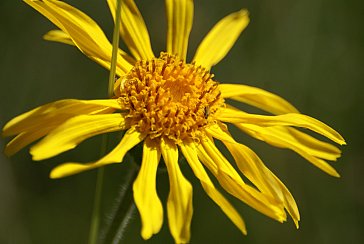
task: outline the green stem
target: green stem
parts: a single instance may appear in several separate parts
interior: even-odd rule
[[[96,186],[95,193],[94,204],[91,222],[89,237],[89,244],[96,244],[98,241],[99,232],[100,214],[100,208],[102,193],[102,189],[104,174],[104,169],[99,167],[97,174]],[[113,97],[113,88],[115,80],[116,68],[117,60],[119,45],[119,31],[120,27],[121,7],[122,0],[117,0],[117,4],[115,22],[113,34],[112,51],[112,57],[110,66],[110,70],[108,84],[108,97],[111,98]],[[103,136],[102,142],[101,151],[102,157],[106,153],[108,137],[107,134]]]
[[[115,17],[115,23],[113,32],[112,53],[112,59],[110,68],[109,79],[108,93],[109,97],[113,97],[113,85],[114,87],[116,68],[117,60],[119,45],[119,33],[121,18],[121,10],[122,0],[117,0],[117,5]]]
[[[129,171],[129,175],[124,183],[121,187],[121,189],[117,203],[117,207],[111,215],[113,217],[103,238],[103,243],[108,244],[112,243],[113,244],[121,243],[126,227],[133,212],[135,208],[133,197],[133,184],[138,174],[138,169],[134,163],[131,163]]]
[[[99,168],[97,172],[96,188],[95,191],[94,204],[90,228],[89,239],[89,244],[96,244],[98,239],[99,228],[100,218],[99,211],[100,213],[100,207],[102,191],[103,180],[104,172],[104,168]]]

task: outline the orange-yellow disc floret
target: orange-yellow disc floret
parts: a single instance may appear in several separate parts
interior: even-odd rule
[[[189,138],[196,140],[200,138],[203,133],[203,128],[210,124],[215,122],[214,117],[215,112],[223,105],[223,100],[216,81],[212,80],[213,76],[207,70],[200,66],[196,66],[195,63],[187,63],[175,56],[163,53],[158,57],[147,61],[143,60],[137,62],[131,71],[126,75],[120,78],[120,102],[129,111],[127,117],[130,121],[130,125],[135,125],[138,131],[148,134],[151,139],[165,136],[173,140],[177,143],[184,139]]]

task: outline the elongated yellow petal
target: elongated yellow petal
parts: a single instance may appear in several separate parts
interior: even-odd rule
[[[284,99],[274,94],[259,88],[249,86],[245,85],[235,84],[219,84],[219,88],[221,92],[223,98],[229,98],[251,105],[271,113],[275,114],[296,113],[300,112],[292,105]]]
[[[266,167],[265,166],[264,170],[267,176],[268,175],[274,177],[276,181],[279,185],[282,191],[284,198],[284,205],[288,212],[292,218],[294,222],[297,229],[299,228],[300,214],[297,205],[293,196],[285,185],[281,182],[279,178],[275,175]],[[263,163],[259,160],[263,166]]]
[[[258,211],[280,222],[286,221],[286,215],[280,203],[271,197],[258,191],[254,188],[244,183],[244,182],[226,159],[219,151],[213,143],[211,139],[207,139],[202,141],[201,145],[198,148],[198,156],[202,162],[216,177],[223,188],[232,195],[239,199]]]
[[[203,40],[199,46],[196,52],[195,56],[193,60],[199,65],[201,65],[207,69],[209,69],[216,64],[222,60],[230,50],[241,33],[245,29],[249,22],[248,11],[246,10],[241,10],[227,16],[218,22],[210,31]]]
[[[205,191],[209,196],[222,210],[227,216],[239,229],[242,233],[246,235],[247,233],[245,224],[243,220],[238,213],[234,208],[215,187],[200,162],[198,158],[196,149],[194,144],[192,142],[188,143],[185,143],[180,146],[182,152],[193,171],[195,175],[200,181]]]
[[[244,145],[235,143],[235,144],[226,142],[224,143],[232,154],[235,159],[240,170],[250,179],[252,179],[258,175],[260,176],[260,182],[265,182],[265,187],[260,188],[266,188],[265,193],[269,194],[283,202],[284,206],[292,218],[297,228],[300,217],[299,211],[296,203],[292,195],[288,189],[263,163],[259,157],[250,149]]]
[[[293,197],[289,191],[279,179],[268,169],[257,155],[249,148],[235,141],[231,136],[226,127],[217,125],[210,128],[209,133],[214,137],[222,141],[228,149],[234,158],[237,165],[241,172],[255,185],[264,193],[270,195],[279,201],[283,202],[284,206],[292,217],[295,223],[297,228],[300,217],[297,205]]]
[[[160,158],[160,151],[158,147],[151,140],[147,138],[144,143],[143,152],[143,157],[141,167],[138,176],[134,182],[133,187],[134,197],[135,203],[139,211],[141,217],[142,225],[141,235],[145,240],[150,238],[154,234],[159,232],[163,222],[163,210],[161,202],[157,194],[156,187],[156,176],[158,165]]]
[[[282,142],[285,141],[300,148],[307,153],[315,157],[321,158],[326,160],[335,161],[341,156],[341,152],[338,148],[334,146],[329,143],[321,141],[309,135],[294,128],[279,126],[272,127],[266,127],[260,128],[267,137],[271,134],[274,134],[274,137],[280,138]],[[262,133],[257,131],[255,134],[255,137],[259,137],[258,133]]]
[[[99,26],[88,16],[79,10],[61,1],[51,0],[23,0],[28,4],[46,17],[56,25],[63,31],[69,35],[75,45],[85,54],[90,57],[95,57],[102,60],[108,64],[107,68],[109,68],[111,59],[112,46]],[[132,67],[133,60],[125,53],[120,50],[118,57],[118,67],[121,72],[118,76],[127,73]]]
[[[261,127],[256,125],[246,124],[236,124],[237,127],[243,130],[248,133],[252,136],[258,139],[266,142],[277,147],[286,148],[290,149],[294,151],[319,168],[325,172],[333,176],[338,177],[340,176],[336,170],[333,167],[323,160],[316,157],[310,154],[306,147],[301,145],[300,143],[293,140],[280,130],[275,128],[267,127]]]
[[[96,135],[115,131],[124,130],[126,129],[125,118],[120,114],[108,114],[104,115],[82,115],[71,118],[50,133],[42,140],[31,148],[29,152],[33,155],[33,160],[41,160],[49,158],[76,147],[81,142],[86,139]]]
[[[247,156],[244,152],[248,150],[248,148],[236,142],[230,134],[228,133],[227,128],[222,128],[221,129],[222,125],[216,125],[208,127],[207,131],[211,136],[218,139],[222,141],[234,157],[235,161],[239,168],[242,173],[261,191],[265,193],[278,193],[273,195],[278,201],[282,201],[283,197],[281,193],[274,190],[274,188],[277,188],[275,181],[265,177],[265,176],[257,166],[250,152]]]
[[[48,32],[42,37],[46,40],[50,41],[59,42],[70,45],[74,46],[75,45],[71,38],[68,34],[61,30],[52,30]]]
[[[66,120],[76,115],[87,114],[92,114],[100,112],[100,111],[108,108],[115,109],[123,109],[117,101],[117,99],[95,100],[83,100],[67,99],[57,101],[40,106],[30,111],[20,115],[14,118],[5,125],[3,129],[3,136],[8,136],[17,134],[26,131],[31,131],[36,130],[43,126],[58,125],[62,123]]]
[[[139,11],[134,1],[135,0],[122,0],[121,19],[121,23],[120,32],[121,36],[127,45],[130,51],[134,57],[138,60],[148,60],[154,57],[147,28],[144,21],[142,16]],[[114,20],[115,22],[116,4],[116,0],[107,0],[108,4]]]
[[[277,127],[268,127],[275,131],[280,131],[283,133],[279,135],[286,139],[298,145],[305,151],[311,155],[320,158],[332,161],[336,161],[341,155],[341,151],[335,146],[329,143],[321,141],[313,137],[294,128],[281,127],[275,126]]]
[[[68,100],[63,100],[41,106],[15,118],[6,124],[4,128],[4,135],[12,135],[19,134],[6,145],[5,152],[6,156],[11,156],[26,146],[44,136],[52,130],[72,117],[82,114],[106,114],[111,113],[116,109],[114,108],[101,106],[96,103],[92,105],[92,101]],[[99,104],[108,104],[112,106],[117,106],[117,101],[115,105],[112,100],[108,101],[99,101]]]
[[[175,144],[167,139],[161,139],[161,150],[168,172],[169,179],[170,185],[170,192],[168,198],[167,205],[169,225],[170,230],[173,237],[176,243],[188,243],[190,238],[190,228],[192,217],[193,212],[192,199],[192,188],[191,184],[187,181],[180,170],[178,163],[178,150]]]
[[[108,164],[117,163],[121,163],[126,153],[132,148],[145,139],[145,135],[140,133],[136,131],[134,127],[131,127],[125,134],[120,142],[110,153],[106,155],[98,161],[84,164],[82,163],[73,162],[65,163],[54,168],[50,173],[50,177],[54,179],[68,176],[82,172],[88,170],[100,167]]]
[[[339,144],[344,145],[345,141],[341,135],[333,129],[327,125],[318,120],[306,115],[294,113],[285,114],[274,116],[268,116],[262,115],[250,114],[232,109],[227,108],[219,110],[218,118],[222,121],[233,123],[241,123],[252,124],[262,126],[292,126],[305,128],[313,131],[324,136],[333,141]]]
[[[194,6],[192,0],[165,0],[167,16],[167,22],[168,26],[167,35],[167,52],[176,55],[185,60],[186,60],[187,51],[188,47],[188,41],[190,33],[192,27],[193,19]]]

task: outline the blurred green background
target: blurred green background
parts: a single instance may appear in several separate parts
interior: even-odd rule
[[[333,164],[343,177],[337,179],[326,175],[292,152],[274,148],[253,140],[242,133],[234,134],[238,140],[252,147],[290,189],[299,205],[301,216],[300,229],[296,230],[291,220],[284,224],[280,224],[264,216],[233,198],[229,198],[245,219],[249,234],[244,237],[206,195],[188,167],[183,167],[184,173],[194,186],[194,213],[191,243],[364,243],[364,167],[363,163],[364,129],[363,91],[364,59],[364,2],[353,0],[296,0],[262,1],[211,0],[207,1],[195,1],[195,12],[194,25],[190,40],[189,53],[191,58],[198,44],[215,22],[232,12],[246,7],[250,12],[251,22],[226,58],[212,70],[219,82],[249,84],[277,93],[298,107],[301,111],[327,123],[340,132],[347,140],[348,146],[343,147],[343,157]],[[106,97],[108,71],[94,63],[73,47],[41,40],[42,35],[55,26],[23,2],[6,0],[0,2],[0,76],[1,88],[0,123],[1,127],[11,118],[36,106],[62,98],[94,99]],[[59,180],[49,180],[48,175],[52,167],[67,160],[91,161],[98,157],[100,138],[96,138],[83,143],[77,149],[50,160],[34,163],[25,149],[10,159],[0,153],[0,243],[87,243],[89,225],[95,185],[96,170]],[[166,29],[163,0],[137,1],[148,25],[155,54],[164,50]],[[102,224],[110,218],[109,214],[114,205],[113,201],[128,170],[128,162],[106,167],[102,207]],[[112,34],[112,22],[105,0],[70,0],[67,2],[84,11],[101,25],[108,36]],[[136,211],[124,237],[124,243],[145,243],[140,236],[140,219]],[[172,243],[166,218],[162,231],[146,243]],[[165,205],[168,192],[168,176],[161,173],[158,177],[158,192]],[[3,148],[8,139],[0,139],[0,147]]]

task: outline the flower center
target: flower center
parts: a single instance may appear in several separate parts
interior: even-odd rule
[[[187,63],[175,56],[163,53],[158,57],[147,61],[143,60],[137,62],[131,71],[125,76],[120,78],[120,101],[125,106],[129,113],[127,117],[130,121],[140,132],[148,134],[152,139],[164,136],[173,140],[177,143],[184,139],[190,138],[198,141],[204,133],[204,127],[215,122],[214,115],[217,110],[223,105],[223,100],[220,95],[217,82],[211,79],[214,77],[205,69],[192,63]]]

